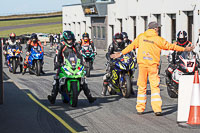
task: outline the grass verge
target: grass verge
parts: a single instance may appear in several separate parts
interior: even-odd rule
[[[10,33],[14,32],[14,34],[15,32],[17,36],[18,35],[30,33],[60,33],[58,32],[62,31],[62,24],[52,24],[54,25],[39,26],[24,28],[15,29],[3,31],[0,32],[0,37],[8,37]]]
[[[0,27],[12,26],[21,25],[33,24],[44,23],[56,22],[60,22],[62,21],[62,17],[53,17],[51,18],[45,18],[33,19],[19,20],[5,21],[0,21]]]

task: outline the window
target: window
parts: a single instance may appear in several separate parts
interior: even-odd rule
[[[143,17],[144,21],[144,30],[146,31],[148,28],[148,20],[147,16],[145,16]]]
[[[192,42],[193,40],[193,12],[187,12],[188,20],[188,40]]]
[[[175,42],[176,40],[176,14],[172,14],[171,17],[171,23],[172,27],[170,28],[172,28],[171,30],[172,34],[171,32],[172,38],[172,42]]]
[[[97,29],[98,35],[98,39],[101,39],[101,29],[98,25]]]
[[[133,20],[133,24],[132,29],[133,27],[132,31],[133,29],[133,37],[135,40],[136,36],[136,27],[137,29],[136,24],[136,18],[137,17],[133,16],[130,18]]]
[[[120,26],[120,32],[124,32],[123,31],[122,19],[118,19]]]
[[[105,39],[106,38],[106,34],[105,27],[102,27],[102,39]]]
[[[96,37],[96,28],[97,27],[93,26],[93,35],[95,39]]]
[[[161,14],[154,14],[155,18],[156,16],[157,22],[157,23],[161,25]],[[161,35],[161,31],[162,27],[160,27],[158,32],[160,33],[158,33],[160,37]]]

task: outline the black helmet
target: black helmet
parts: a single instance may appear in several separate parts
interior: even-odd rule
[[[82,36],[82,38],[87,37],[89,38],[89,34],[85,32]]]
[[[75,37],[73,32],[69,31],[64,31],[63,34],[63,38],[65,42],[66,43],[71,47],[75,41]],[[67,40],[72,40],[72,43],[67,43]]]
[[[37,34],[33,33],[32,32],[31,39],[35,44],[37,42],[38,40]]]
[[[117,40],[115,39],[119,39],[123,40],[123,35],[120,33],[116,33],[113,38],[114,38],[115,42]]]
[[[128,38],[128,34],[125,32],[120,33],[123,35],[123,38]]]
[[[120,48],[122,46],[124,42],[123,42],[123,35],[120,33],[116,33],[113,38],[113,40]],[[121,39],[122,41],[122,42],[117,42],[117,39]]]
[[[177,35],[177,41],[182,44],[183,42],[184,44],[187,40],[187,32],[185,31],[179,31]]]

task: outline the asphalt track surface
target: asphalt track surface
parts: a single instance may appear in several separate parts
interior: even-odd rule
[[[52,22],[50,23],[45,23],[31,24],[22,25],[12,26],[0,27],[0,31],[12,30],[13,29],[25,28],[39,26],[52,25],[56,24],[60,24],[63,22]]]
[[[94,69],[91,73],[91,77],[87,78],[87,80],[93,96],[97,97],[97,101],[93,104],[89,104],[83,92],[79,95],[78,107],[73,108],[66,104],[62,103],[60,95],[58,97],[55,104],[51,105],[47,100],[47,96],[52,90],[53,75],[55,75],[55,71],[53,69],[53,59],[54,51],[49,52],[49,45],[45,49],[46,54],[45,58],[44,71],[47,73],[38,77],[34,75],[27,73],[23,76],[19,73],[14,75],[9,72],[7,67],[4,65],[4,71],[13,83],[17,84],[19,93],[23,92],[26,98],[24,102],[31,102],[30,105],[24,104],[25,108],[34,108],[30,111],[34,113],[30,121],[33,120],[33,128],[38,132],[43,132],[48,133],[53,132],[57,133],[68,132],[70,131],[60,123],[58,120],[27,96],[27,93],[31,94],[34,97],[42,104],[56,114],[69,125],[73,129],[78,132],[103,133],[191,133],[199,133],[200,130],[188,129],[183,128],[179,127],[176,121],[177,115],[177,99],[171,99],[167,94],[164,76],[164,70],[166,69],[167,65],[166,57],[162,57],[163,62],[160,76],[161,78],[161,84],[160,86],[163,103],[162,110],[163,108],[163,116],[155,116],[151,108],[150,99],[150,94],[151,92],[148,83],[147,99],[147,103],[145,113],[142,115],[137,115],[137,112],[135,108],[136,104],[136,95],[133,95],[129,98],[123,98],[119,95],[108,96],[101,96],[103,78],[102,78],[105,72],[105,61],[106,63],[105,54],[106,52],[102,50],[97,50],[98,54],[94,62]],[[133,88],[137,94],[137,88],[136,84],[137,80],[137,70],[135,76],[133,83]],[[13,127],[17,126],[17,122],[16,125],[6,125],[9,127]],[[26,126],[21,127],[22,131],[28,131],[22,128],[27,127]],[[17,111],[13,110],[13,113],[18,113]],[[8,85],[8,89],[12,86]]]

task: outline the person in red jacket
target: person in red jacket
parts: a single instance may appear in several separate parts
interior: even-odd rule
[[[80,47],[84,46],[91,45],[92,48],[94,52],[96,52],[95,45],[94,47],[94,42],[89,38],[89,34],[85,32],[82,36],[82,38],[78,43],[82,46]]]
[[[96,53],[96,49],[94,45],[94,42],[89,38],[89,34],[85,32],[82,36],[82,39],[77,43],[80,44],[80,47],[86,46],[90,46],[89,45],[91,46],[94,53]],[[92,64],[92,68],[90,69],[93,69],[93,61]],[[80,48],[80,49],[81,49],[82,48]]]
[[[43,47],[40,41],[38,41],[38,39],[37,34],[33,33],[31,36],[31,38],[28,42],[26,48],[27,52],[26,53],[26,57],[24,63],[24,68],[22,74],[23,76],[26,72],[28,61],[28,60],[30,53],[32,47],[36,46],[40,46],[42,50],[43,53],[44,51]],[[44,74],[46,73],[44,72],[42,68],[41,73]]]

